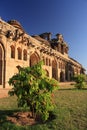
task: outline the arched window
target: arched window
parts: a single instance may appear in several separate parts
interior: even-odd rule
[[[45,66],[45,57],[44,56],[42,57],[43,63]]]
[[[57,78],[57,63],[54,59],[52,62],[52,78],[53,78],[57,80],[58,76]]]
[[[25,48],[23,51],[23,60],[27,61],[27,50]]]
[[[21,60],[22,58],[22,51],[20,47],[18,49],[17,47],[18,53],[18,59]]]
[[[49,61],[47,57],[46,60],[46,65],[49,65]]]
[[[30,57],[30,66],[32,66],[36,64],[40,61],[40,58],[38,54],[37,53],[33,53]]]
[[[0,86],[2,83],[2,49],[0,45]]]
[[[12,44],[11,49],[11,58],[15,58],[15,48]]]
[[[49,58],[49,66],[51,66],[51,60]]]

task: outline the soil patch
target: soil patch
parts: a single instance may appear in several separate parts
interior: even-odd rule
[[[37,121],[33,118],[32,117],[30,112],[17,112],[12,115],[7,117],[7,120],[11,122],[12,123],[16,124],[17,125],[23,125],[21,126],[28,125],[33,125],[37,123]]]

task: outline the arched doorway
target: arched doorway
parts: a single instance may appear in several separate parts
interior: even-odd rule
[[[60,82],[64,82],[65,78],[64,80],[64,72],[62,70],[60,73]]]
[[[30,57],[30,67],[36,64],[40,61],[40,58],[37,53],[33,53]]]
[[[58,80],[57,73],[57,63],[54,59],[52,62],[52,78],[56,79],[57,80]]]
[[[4,87],[5,87],[5,50],[3,45],[0,41],[0,85]]]

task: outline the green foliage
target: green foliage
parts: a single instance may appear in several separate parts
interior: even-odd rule
[[[86,75],[82,74],[78,75],[75,75],[74,78],[75,83],[76,81],[75,87],[79,89],[80,89],[84,88],[86,84],[85,83],[86,79]]]
[[[72,88],[72,84],[71,87],[71,89],[69,89],[70,86],[65,89],[56,90],[54,94],[55,94],[55,98],[54,100],[56,104],[56,107],[50,116],[50,119],[44,123],[38,123],[35,125],[29,125],[21,126],[13,123],[9,121],[8,123],[7,118],[7,117],[11,116],[12,114],[12,117],[14,113],[17,112],[21,111],[21,109],[17,107],[16,103],[17,99],[16,96],[12,97],[0,98],[0,130],[87,130],[87,89],[83,90],[78,90],[78,91]],[[53,115],[54,113],[55,117]]]
[[[27,106],[32,113],[32,117],[34,117],[34,118],[38,115],[40,115],[41,116],[43,121],[46,121],[49,117],[49,111],[52,111],[54,107],[54,105],[52,101],[53,101],[52,98],[52,94],[53,90],[57,89],[58,87],[58,81],[57,81],[53,79],[51,79],[47,77],[45,72],[42,68],[42,62],[39,62],[39,63],[35,65],[32,67],[19,68],[19,72],[15,75],[12,76],[9,80],[9,85],[11,85],[13,86],[12,90],[9,91],[9,93],[12,97],[12,95],[16,95],[18,99],[17,102],[18,100],[18,106],[20,107],[27,108]]]

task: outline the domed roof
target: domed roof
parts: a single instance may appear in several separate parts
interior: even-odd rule
[[[11,20],[6,23],[8,23],[13,26],[19,29],[23,30],[23,29],[20,23],[16,20]]]

